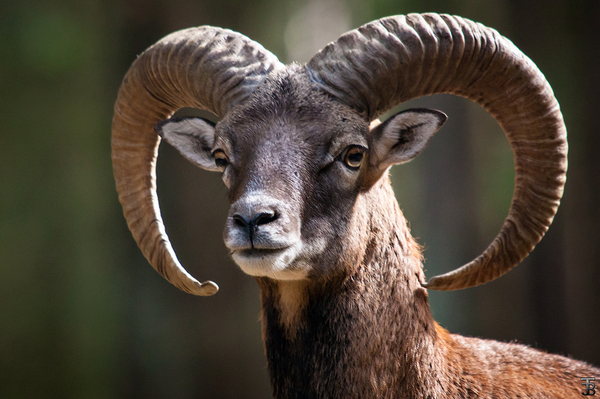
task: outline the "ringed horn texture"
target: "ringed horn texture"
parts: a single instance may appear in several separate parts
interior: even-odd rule
[[[129,228],[144,255],[155,269],[172,284],[188,293],[205,296],[212,295],[218,291],[218,286],[212,281],[200,283],[181,266],[172,248],[160,214],[156,190],[156,163],[160,138],[153,129],[156,123],[170,116],[177,110],[184,107],[195,107],[212,112],[218,116],[223,116],[231,107],[247,98],[272,70],[283,66],[276,57],[257,43],[236,32],[210,27],[199,27],[176,32],[167,36],[145,51],[133,64],[124,78],[115,106],[112,128],[112,158],[117,190]]]
[[[493,243],[477,258],[461,268],[431,279],[425,287],[438,290],[455,290],[479,285],[499,277],[523,260],[544,235],[557,210],[566,180],[567,156],[566,130],[558,104],[547,81],[537,67],[508,40],[492,29],[459,17],[434,14],[412,14],[377,20],[347,33],[315,55],[309,62],[306,69],[312,79],[326,91],[371,121],[396,105],[416,97],[440,93],[449,93],[465,97],[478,103],[494,116],[504,131],[513,150],[516,172],[514,193],[508,216]],[[199,283],[184,270],[177,260],[165,231],[158,206],[155,182],[155,168],[159,139],[152,129],[154,125],[181,107],[196,107],[210,111],[220,116],[249,96],[271,70],[283,67],[272,54],[240,34],[211,27],[202,27],[173,33],[151,47],[135,61],[126,76],[118,96],[113,123],[112,153],[117,189],[129,227],[142,251],[155,269],[173,284],[184,291],[199,295],[213,295],[218,289],[213,282]]]
[[[451,272],[433,278],[423,286],[437,290],[453,290],[471,287],[491,281],[503,275],[523,260],[544,235],[552,221],[559,205],[566,179],[567,161],[567,149],[566,130],[558,104],[548,83],[535,64],[509,41],[494,30],[460,17],[434,14],[411,14],[380,19],[349,32],[322,50],[309,61],[307,68],[313,80],[323,85],[323,89],[372,120],[398,104],[420,96],[442,93],[449,93],[465,97],[480,104],[494,117],[503,129],[513,150],[515,167],[515,185],[509,213],[499,233],[486,250],[473,261]]]

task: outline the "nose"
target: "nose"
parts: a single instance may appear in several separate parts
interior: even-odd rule
[[[255,233],[259,226],[267,224],[273,222],[278,219],[279,216],[277,212],[273,210],[264,210],[250,216],[246,216],[239,213],[235,213],[232,217],[236,225],[246,231],[248,235],[252,246],[254,246],[253,242]]]
[[[248,218],[238,213],[234,214],[233,217],[237,226],[244,228],[251,228],[266,224],[275,221],[278,217],[277,213],[272,210],[267,211],[263,211],[255,214]]]

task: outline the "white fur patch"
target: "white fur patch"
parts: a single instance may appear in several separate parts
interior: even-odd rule
[[[281,251],[270,253],[247,255],[245,251],[232,251],[232,258],[245,273],[253,276],[268,277],[277,280],[301,280],[306,278],[308,273],[309,269],[295,265],[291,267],[301,250],[302,245],[299,241],[297,244]]]

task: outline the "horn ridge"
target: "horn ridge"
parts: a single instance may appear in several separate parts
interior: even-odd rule
[[[316,54],[305,66],[311,78],[327,92],[358,112],[370,121],[396,105],[417,97],[440,93],[448,93],[465,97],[479,104],[493,116],[502,128],[513,150],[516,174],[513,197],[508,215],[499,233],[486,250],[473,261],[454,271],[431,279],[425,286],[432,289],[445,290],[461,289],[488,282],[502,275],[524,259],[544,235],[558,208],[566,179],[567,151],[566,131],[558,103],[547,80],[531,60],[495,30],[461,17],[433,14],[411,14],[380,19],[347,33]]]
[[[113,170],[118,194],[128,226],[144,255],[155,269],[170,282],[181,290],[197,295],[211,295],[217,292],[218,286],[210,281],[200,283],[181,266],[173,250],[161,217],[156,190],[156,164],[160,139],[153,129],[157,122],[170,116],[177,110],[184,107],[197,107],[222,116],[237,104],[245,100],[264,80],[271,71],[283,67],[277,58],[259,44],[236,32],[205,26],[175,32],[165,37],[149,48],[136,59],[125,76],[115,104],[112,128],[112,150]]]

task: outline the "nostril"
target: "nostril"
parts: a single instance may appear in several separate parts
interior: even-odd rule
[[[269,211],[271,212],[262,212],[255,216],[252,222],[257,226],[267,224],[272,222],[278,219],[279,215],[275,212],[273,211]]]
[[[274,211],[262,211],[264,212],[257,213],[253,215],[249,218],[247,218],[238,213],[231,216],[235,225],[240,229],[247,230],[252,236],[256,230],[259,226],[267,224],[273,222],[279,218],[279,214]]]
[[[238,227],[245,228],[248,226],[248,221],[242,216],[238,214],[234,214],[233,217],[235,223]]]

